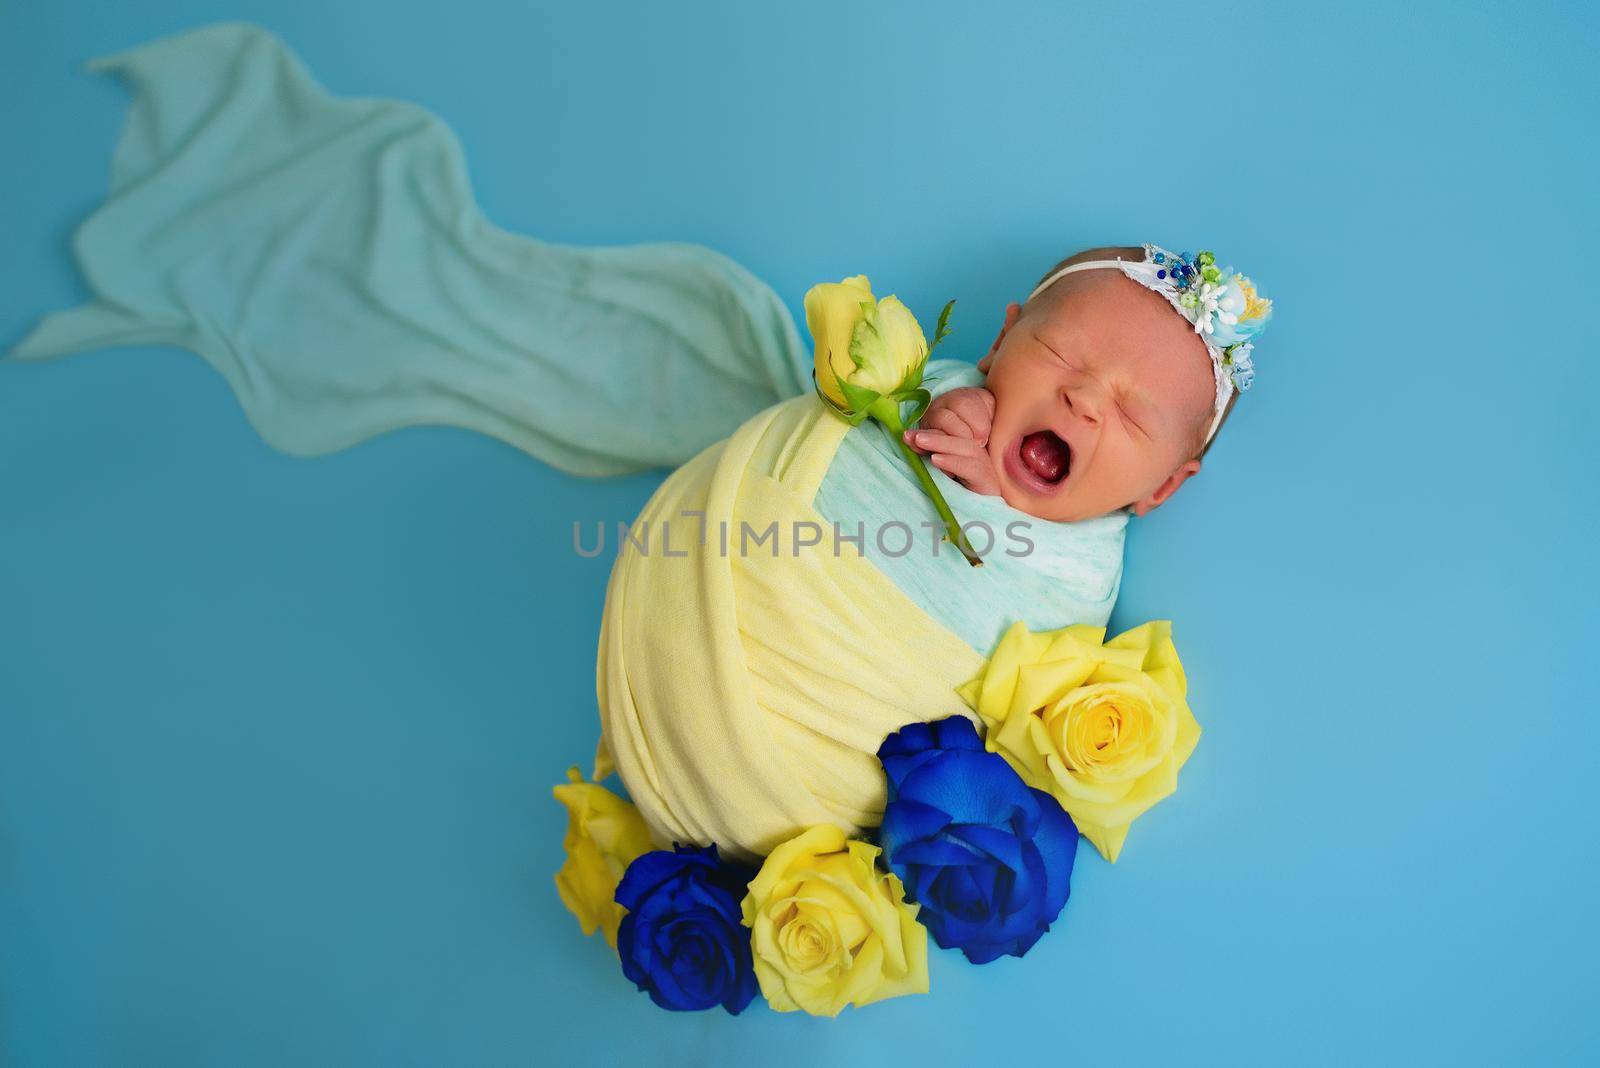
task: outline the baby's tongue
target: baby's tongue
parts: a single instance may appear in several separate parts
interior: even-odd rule
[[[1064,441],[1051,431],[1041,431],[1026,435],[1021,446],[1021,459],[1035,473],[1048,482],[1057,482],[1067,473],[1070,459],[1070,450]]]

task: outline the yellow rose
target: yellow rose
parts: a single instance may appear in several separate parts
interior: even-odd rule
[[[554,786],[553,796],[567,808],[568,824],[563,843],[567,858],[554,878],[561,900],[578,920],[585,935],[592,935],[596,929],[602,930],[608,943],[615,949],[618,929],[625,910],[613,900],[616,888],[631,861],[653,848],[648,828],[634,806],[596,783],[584,782],[576,766],[568,771],[569,784]]]
[[[930,349],[914,314],[894,295],[875,301],[866,275],[856,275],[837,283],[824,283],[813,286],[804,297],[807,324],[815,344],[814,359],[818,389],[836,406],[847,411],[856,410],[845,394],[841,382],[883,397],[916,386]]]
[[[1010,628],[981,672],[958,691],[986,722],[986,748],[1003,756],[1029,784],[1052,794],[1106,859],[1115,863],[1132,821],[1176,789],[1178,771],[1193,752],[1201,731],[1186,702],[1186,678],[1170,636],[1170,622],[1150,622],[1103,643],[1105,628],[1076,625],[1052,632],[1032,633],[1020,622]]]
[[[905,902],[903,886],[896,876],[876,870],[875,861],[881,850],[868,843],[847,839],[837,827],[819,824],[776,848],[763,864],[743,902],[744,923],[751,928],[754,969],[764,996],[777,1011],[803,1010],[814,1015],[835,1016],[845,1007],[928,990],[926,930],[915,921],[916,907]]]

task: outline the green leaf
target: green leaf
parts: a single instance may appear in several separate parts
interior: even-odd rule
[[[943,308],[938,318],[934,337],[929,347],[929,356],[931,357],[932,352],[942,340],[952,332],[948,324],[955,300],[951,299]]]
[[[867,410],[872,404],[880,398],[880,394],[875,391],[841,381],[839,387],[850,407],[850,414],[864,417]]]
[[[832,398],[822,391],[817,381],[815,370],[813,368],[812,375],[813,389],[817,396],[828,409],[851,426],[858,426],[866,417],[866,411],[852,412],[840,407]]]
[[[917,423],[926,411],[932,399],[932,394],[928,389],[919,389],[906,390],[896,394],[895,399],[900,402],[910,402],[913,406],[908,414],[902,416],[905,426],[911,426]]]

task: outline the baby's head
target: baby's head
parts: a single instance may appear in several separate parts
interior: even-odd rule
[[[1011,304],[996,343],[980,363],[996,405],[987,445],[1006,503],[1029,514],[1054,521],[1080,520],[1128,508],[1141,516],[1162,503],[1198,470],[1216,424],[1235,398],[1230,382],[1248,383],[1248,346],[1233,350],[1243,363],[1228,380],[1192,321],[1162,294],[1112,266],[1065,272],[1021,305]],[[1224,311],[1233,319],[1257,321],[1223,325],[1211,335],[1212,345],[1259,330],[1270,307],[1244,282],[1249,306],[1223,292]],[[1122,260],[1132,265],[1146,262],[1145,248],[1108,246],[1077,253],[1046,274],[1045,281],[1071,265]],[[1199,293],[1202,272],[1212,269],[1208,258],[1189,267],[1194,283],[1184,279],[1185,291]],[[1151,262],[1147,279],[1167,278],[1165,253],[1160,267]]]

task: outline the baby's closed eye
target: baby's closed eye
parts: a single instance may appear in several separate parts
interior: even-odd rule
[[[1144,425],[1134,413],[1132,407],[1126,402],[1119,400],[1117,404],[1117,409],[1124,422],[1141,436],[1147,438],[1151,437]]]

